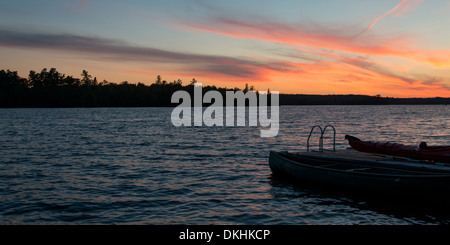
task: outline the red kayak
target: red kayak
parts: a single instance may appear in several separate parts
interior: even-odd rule
[[[397,143],[385,142],[379,142],[363,141],[353,136],[347,135],[345,137],[349,142],[350,146],[357,151],[395,156],[409,158],[419,160],[426,160],[430,161],[450,163],[450,146],[427,146],[425,142],[422,142],[419,146],[407,145]]]

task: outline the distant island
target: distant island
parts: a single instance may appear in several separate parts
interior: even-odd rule
[[[41,72],[30,71],[28,78],[21,78],[16,71],[0,70],[0,108],[53,108],[76,107],[173,107],[178,105],[171,103],[171,97],[174,92],[184,90],[193,94],[194,86],[197,82],[194,78],[185,86],[180,79],[170,82],[165,81],[158,75],[154,83],[147,85],[140,83],[130,83],[126,81],[119,84],[106,81],[99,82],[84,69],[81,74],[81,79],[59,73],[55,68],[48,69],[44,68]],[[280,105],[383,105],[406,104],[450,104],[450,98],[398,98],[363,95],[317,95],[295,94],[279,94]],[[246,84],[244,89],[236,88],[221,88],[214,86],[203,86],[203,93],[213,90],[220,91],[223,95],[227,91],[241,91],[245,92],[255,90],[254,86]]]

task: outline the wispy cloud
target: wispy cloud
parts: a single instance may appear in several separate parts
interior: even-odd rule
[[[78,0],[78,4],[84,6],[86,6],[88,4],[87,0]]]
[[[395,17],[406,16],[406,14],[410,13],[416,10],[419,6],[424,0],[410,0],[402,5],[390,14]]]
[[[366,70],[369,71],[377,73],[377,75],[392,78],[398,79],[405,82],[409,84],[411,84],[418,81],[419,80],[415,79],[408,75],[389,68],[390,67],[383,66],[379,64],[363,58],[351,58],[345,57],[347,58],[342,58],[340,59],[341,61]]]
[[[415,1],[413,0],[403,0],[397,5],[393,8],[387,12],[386,12],[377,18],[366,28],[356,35],[357,36],[361,35],[368,31],[379,21],[389,15],[395,13],[396,16],[402,15],[411,9],[411,5],[410,3]],[[416,0],[415,2],[421,2],[424,0],[420,0],[418,1]]]
[[[428,50],[419,48],[420,45],[416,42],[414,37],[406,35],[373,35],[355,36],[352,32],[354,31],[353,26],[343,27],[338,28],[323,24],[283,23],[261,19],[249,18],[232,18],[221,16],[217,16],[203,21],[186,21],[178,24],[190,28],[210,32],[237,38],[249,39],[313,47],[331,50],[348,52],[356,54],[395,57],[439,67],[450,67],[450,50]]]
[[[299,69],[287,62],[267,60],[265,61],[248,58],[238,58],[222,56],[208,55],[201,55],[192,53],[178,52],[159,49],[148,47],[140,47],[118,40],[76,35],[68,34],[54,34],[26,33],[0,29],[0,46],[24,48],[41,49],[59,51],[74,52],[78,54],[82,54],[92,59],[97,59],[117,61],[134,61],[164,64],[176,64],[184,67],[192,73],[196,73],[227,76],[242,79],[250,79],[263,80],[265,72],[272,72],[294,71]]]

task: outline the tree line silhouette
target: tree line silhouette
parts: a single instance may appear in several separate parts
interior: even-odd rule
[[[98,82],[97,78],[92,76],[85,70],[82,71],[81,78],[77,78],[60,73],[54,68],[49,69],[45,68],[40,72],[30,71],[28,78],[23,78],[19,76],[17,71],[3,70],[0,71],[0,107],[6,108],[11,107],[168,107],[177,105],[171,103],[171,98],[173,93],[180,90],[184,90],[193,95],[194,89],[194,85],[199,82],[194,78],[190,81],[188,85],[183,85],[180,79],[169,82],[162,79],[160,75],[157,76],[155,82],[150,85],[146,85],[142,83],[135,84],[124,81],[119,84],[106,81]],[[202,86],[203,93],[213,90],[221,92],[224,96],[226,91],[239,91],[239,88],[222,88],[214,86]],[[254,90],[254,86],[246,86],[242,91],[246,92],[250,90]]]
[[[40,72],[30,71],[28,78],[21,78],[16,71],[0,70],[0,107],[6,108],[21,107],[171,107],[177,105],[171,103],[171,97],[174,92],[184,90],[193,95],[194,86],[198,81],[194,78],[185,86],[180,79],[168,82],[158,75],[154,83],[147,85],[140,83],[131,83],[124,81],[119,84],[109,82],[105,80],[98,82],[96,77],[92,77],[86,70],[82,71],[80,79],[60,73],[54,68],[49,69],[45,68]],[[290,94],[279,94],[280,105],[341,105],[374,104],[450,104],[450,98],[413,98],[405,99],[360,95],[312,95]],[[214,86],[204,86],[202,90],[205,93],[212,90],[219,91],[224,96],[227,91],[241,91],[245,92],[255,90],[254,86],[246,84],[244,89],[234,88],[223,88]]]

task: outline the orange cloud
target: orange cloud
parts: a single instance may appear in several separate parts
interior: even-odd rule
[[[449,58],[450,50],[429,50],[418,48],[418,44],[409,36],[392,36],[388,37],[364,36],[352,35],[350,28],[332,29],[317,25],[289,24],[275,23],[262,20],[241,20],[226,18],[217,18],[204,23],[182,23],[182,25],[199,30],[217,33],[223,35],[239,38],[250,39],[296,45],[310,46],[324,49],[344,51],[356,54],[397,57],[438,67],[450,67],[450,63]]]
[[[366,94],[370,95],[381,94],[384,96],[405,97],[433,97],[437,96],[450,97],[450,87],[443,78],[432,77],[425,75],[411,74],[399,71],[395,67],[374,62],[365,58],[355,58],[340,56],[325,56],[326,57],[334,57],[335,59],[327,60],[323,59],[313,63],[295,63],[302,72],[294,73],[273,74],[276,78],[274,85],[280,84],[278,88],[281,92],[290,93],[314,93],[325,94],[331,92],[337,94],[341,93],[346,94]],[[271,89],[276,87],[272,85]]]

